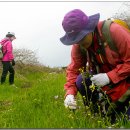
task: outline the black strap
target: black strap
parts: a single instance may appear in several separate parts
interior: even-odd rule
[[[4,54],[3,52],[3,58],[7,52],[7,49]]]
[[[4,54],[3,51],[3,47],[6,43],[6,42],[2,45],[2,48],[3,58],[7,52],[7,48]]]

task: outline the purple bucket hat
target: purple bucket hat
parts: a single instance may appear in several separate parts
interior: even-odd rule
[[[60,38],[60,41],[65,45],[70,45],[78,43],[83,37],[90,33],[94,31],[96,26],[97,26],[100,16],[100,14],[98,13],[94,15],[88,16],[83,12],[79,9],[75,9],[71,11],[66,14],[62,22],[62,24],[63,28],[66,33],[63,37]]]

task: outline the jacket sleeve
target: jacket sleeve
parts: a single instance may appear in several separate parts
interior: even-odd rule
[[[121,61],[121,63],[118,63],[114,69],[107,73],[109,77],[113,83],[117,83],[124,79],[126,79],[129,75],[130,77],[130,32],[129,32],[125,29],[124,29],[119,25],[113,23],[110,28],[111,36],[113,40],[117,47],[119,55],[119,57]]]
[[[68,66],[66,72],[67,82],[64,86],[64,88],[66,91],[66,92],[65,96],[69,94],[76,95],[77,93],[77,91],[76,84],[75,84],[77,76],[80,74],[79,69],[80,68],[84,66],[85,64],[85,58],[82,54],[80,50],[80,49],[79,45],[76,44],[72,46],[71,55],[71,62]]]
[[[6,55],[8,55],[9,61],[12,61],[14,58],[13,54],[12,50],[13,52],[12,44],[9,40],[6,44],[7,49],[6,47],[7,51]]]

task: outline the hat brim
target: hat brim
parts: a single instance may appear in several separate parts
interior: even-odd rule
[[[89,19],[87,24],[86,27],[83,27],[85,28],[78,33],[72,36],[70,36],[66,33],[63,37],[60,38],[60,41],[65,45],[71,45],[76,44],[84,37],[88,34],[94,31],[99,21],[100,15],[98,12],[97,14],[89,16]]]

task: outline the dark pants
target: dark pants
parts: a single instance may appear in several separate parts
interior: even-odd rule
[[[89,87],[92,83],[90,79],[91,78],[86,78],[85,80],[85,84],[87,85],[84,85],[82,77],[82,75],[80,75],[77,77],[76,84],[77,88],[80,94],[82,95],[84,104],[85,106],[89,106],[91,101],[93,105],[94,112],[98,112],[98,107],[97,103],[99,96],[99,94],[97,90],[95,90],[92,92]]]
[[[11,63],[12,62],[6,61],[2,61],[3,66],[3,70],[1,78],[1,84],[3,84],[5,82],[7,74],[8,74],[8,70],[10,74],[9,75],[9,83],[12,84],[14,83],[14,76],[15,72],[13,67]]]
[[[91,100],[95,107],[93,108],[96,109],[97,109],[96,103],[100,103],[98,102],[99,98],[99,92],[96,90],[92,92],[89,87],[90,86],[92,82],[91,82],[90,78],[86,78],[85,81],[86,86],[84,85],[82,76],[81,74],[77,77],[76,81],[76,85],[79,92],[82,96],[82,97],[86,97],[84,98],[83,99],[84,105],[89,105],[89,103]],[[128,99],[124,102],[123,103],[117,102],[116,104],[117,108],[115,108],[116,112],[119,113],[126,113],[130,118],[130,109],[129,107],[128,109],[130,98]],[[114,110],[111,114],[113,120],[115,120],[115,112]],[[105,105],[107,106],[106,111],[109,106],[109,103]],[[128,108],[127,111],[127,113],[125,108],[126,107]],[[88,88],[85,88],[86,87]]]

